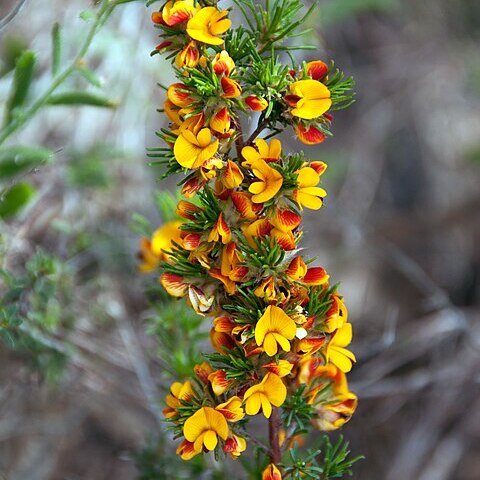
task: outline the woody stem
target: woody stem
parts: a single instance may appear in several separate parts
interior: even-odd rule
[[[269,454],[271,462],[274,464],[279,464],[281,460],[281,452],[279,438],[281,426],[281,422],[279,410],[277,407],[273,407],[271,415],[269,419],[269,438],[270,450]]]

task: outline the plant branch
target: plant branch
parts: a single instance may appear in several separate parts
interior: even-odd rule
[[[273,464],[279,464],[281,460],[281,451],[280,446],[279,437],[281,426],[281,422],[280,415],[278,407],[273,407],[272,413],[269,419],[269,439],[270,449],[269,453],[270,459]]]
[[[4,128],[0,130],[0,145],[12,134],[26,123],[47,103],[49,98],[56,90],[60,86],[76,71],[83,58],[88,51],[96,34],[105,21],[117,5],[117,3],[112,4],[108,1],[104,1],[101,8],[98,13],[94,23],[93,23],[83,44],[78,53],[70,65],[63,70],[59,75],[54,78],[49,88],[24,112],[15,116]]]
[[[251,145],[261,132],[265,129],[267,124],[268,124],[268,120],[264,117],[263,119],[259,121],[256,128],[245,143],[245,145]]]

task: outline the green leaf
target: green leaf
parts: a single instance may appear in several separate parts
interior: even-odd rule
[[[46,104],[53,105],[85,105],[101,107],[114,108],[118,107],[118,103],[111,100],[105,97],[88,92],[82,91],[67,91],[59,94],[51,95]]]
[[[22,182],[11,187],[0,199],[0,218],[4,219],[13,216],[23,208],[28,202],[35,192],[34,188],[30,183]]]
[[[10,178],[25,170],[29,170],[35,167],[49,162],[53,157],[53,152],[47,148],[39,147],[12,146],[8,147],[0,148],[0,179]]]
[[[101,88],[102,84],[101,80],[97,77],[95,73],[87,67],[83,65],[79,65],[78,67],[77,65],[77,72],[85,78],[92,85]]]
[[[93,20],[96,19],[96,13],[90,10],[84,10],[86,11],[82,11],[79,16],[82,20],[87,21]]]
[[[17,60],[12,88],[6,107],[6,123],[8,124],[12,119],[12,114],[14,109],[20,107],[26,100],[32,82],[36,59],[34,52],[26,49]]]
[[[57,21],[52,28],[52,75],[56,76],[60,68],[61,62],[61,52],[62,54],[61,36],[60,25]]]
[[[4,76],[15,68],[16,63],[18,59],[21,55],[28,47],[28,45],[23,37],[15,34],[10,36],[4,35],[1,42],[0,53],[0,77]]]

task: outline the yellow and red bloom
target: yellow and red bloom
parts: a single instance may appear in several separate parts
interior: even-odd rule
[[[218,437],[226,441],[229,431],[227,422],[225,418],[221,413],[210,407],[202,407],[190,417],[186,421],[183,428],[184,437],[189,442],[193,442],[193,448],[196,453],[200,453],[204,448],[210,451],[215,449],[218,443]]]
[[[223,245],[230,243],[232,238],[230,229],[224,218],[223,212],[220,214],[216,223],[212,229],[208,237],[208,242],[216,242],[221,241]]]
[[[235,64],[233,60],[230,56],[227,51],[223,50],[215,56],[212,62],[212,66],[214,71],[217,76],[222,76],[220,75],[229,76],[233,72],[235,68]]]
[[[264,111],[268,106],[268,101],[263,98],[259,97],[255,95],[251,95],[245,98],[245,102],[252,111]]]
[[[316,80],[310,79],[293,82],[290,86],[290,94],[284,97],[287,104],[292,107],[291,114],[296,117],[309,120],[319,117],[329,110],[332,104],[331,94],[328,88],[322,83]]]
[[[272,406],[279,407],[284,403],[287,394],[287,390],[283,382],[279,376],[269,372],[265,376],[261,382],[249,388],[244,395],[245,411],[247,415],[256,415],[261,409],[266,418],[270,418],[272,411]]]
[[[301,123],[295,123],[294,128],[295,132],[299,140],[303,143],[307,145],[314,145],[322,143],[326,137],[324,133],[318,128],[314,125],[308,125],[308,128]]]
[[[312,79],[320,81],[328,74],[329,68],[327,64],[319,60],[307,62],[306,67],[307,73]]]
[[[194,41],[191,41],[178,53],[175,59],[175,63],[178,68],[193,68],[197,66],[200,57],[200,53]]]
[[[282,378],[283,377],[288,376],[291,372],[293,368],[294,364],[293,364],[286,360],[281,359],[276,362],[274,361],[267,364],[262,365],[265,369],[277,375]]]
[[[295,336],[296,332],[296,324],[282,309],[276,306],[269,305],[264,313],[255,326],[255,341],[258,346],[263,346],[266,354],[273,357],[277,352],[279,345],[285,352],[289,352],[291,347],[290,342]]]
[[[225,17],[229,14],[227,10],[221,11],[214,7],[205,7],[197,11],[193,17],[188,21],[186,30],[188,35],[193,39],[210,45],[220,45],[224,43],[224,39],[218,38],[229,29],[231,25],[231,21]]]
[[[172,27],[187,21],[199,10],[199,7],[196,7],[194,0],[179,0],[175,1],[168,1],[165,5],[162,10],[162,19],[165,24]],[[154,23],[158,23],[158,17],[156,17],[156,22]]]
[[[160,282],[167,292],[169,294],[174,297],[182,297],[186,295],[188,291],[189,285],[185,281],[183,277],[174,274],[168,273],[163,273],[160,278]]]
[[[233,396],[223,403],[218,405],[216,408],[228,421],[233,423],[238,421],[244,418],[245,414],[242,405],[242,400],[237,396]]]
[[[263,472],[262,475],[262,480],[282,480],[282,476],[279,470],[276,466],[275,464],[269,464]]]
[[[214,114],[211,118],[209,122],[209,127],[215,134],[221,138],[226,138],[232,135],[231,125],[231,118],[229,113],[227,107],[223,107]]]
[[[227,165],[224,171],[223,170],[222,181],[223,185],[228,189],[233,189],[240,186],[244,180],[244,176],[238,165],[230,160],[228,160]]]
[[[252,165],[252,172],[260,181],[255,182],[250,185],[249,190],[253,195],[251,200],[255,203],[263,203],[273,198],[281,189],[283,182],[283,178],[282,174],[270,166],[262,159],[257,159]]]
[[[235,98],[241,95],[242,91],[240,84],[236,81],[228,77],[225,76],[221,78],[221,84],[223,92],[223,98]]]
[[[223,370],[218,370],[211,373],[208,377],[208,379],[211,383],[212,389],[217,396],[221,395],[227,391],[233,384],[233,382],[227,379],[226,372]]]
[[[223,448],[224,452],[230,454],[233,459],[237,459],[246,449],[246,439],[233,433],[232,437],[231,437],[226,440]]]
[[[211,131],[207,128],[202,128],[197,135],[188,130],[184,130],[178,137],[174,146],[174,154],[177,161],[182,167],[192,169],[197,168],[202,166],[216,154],[219,146],[219,141],[217,140],[212,141]]]

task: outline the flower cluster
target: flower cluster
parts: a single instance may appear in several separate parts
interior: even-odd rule
[[[276,132],[291,124],[299,140],[308,145],[322,142],[329,133],[333,110],[345,106],[347,84],[342,75],[318,59],[298,66],[283,66],[279,59],[260,54],[248,40],[249,31],[231,28],[230,11],[220,9],[215,2],[182,0],[169,1],[151,16],[160,29],[162,41],[154,51],[171,55],[179,80],[167,88],[163,110],[170,120],[170,128],[158,133],[167,145],[152,152],[167,168],[167,174],[185,172],[181,190],[184,198],[177,204],[178,221],[167,223],[141,243],[142,271],[151,271],[161,265],[160,283],[172,297],[184,297],[195,313],[212,319],[210,337],[215,353],[206,355],[207,361],[197,366],[190,380],[172,385],[164,414],[183,438],[176,452],[186,461],[203,452],[221,449],[236,459],[247,447],[247,419],[259,414],[282,426],[269,454],[270,462],[263,474],[263,479],[281,479],[281,452],[303,428],[297,410],[308,411],[310,425],[325,431],[340,428],[353,414],[358,399],[349,391],[345,375],[356,361],[348,346],[353,336],[343,298],[329,282],[329,274],[300,253],[302,209],[319,210],[327,193],[319,184],[327,166],[323,161],[308,161],[302,153],[285,153],[280,140],[260,138],[262,131]],[[259,116],[256,130],[247,138],[243,136],[241,115]],[[295,394],[298,401],[291,403],[288,399]]]

